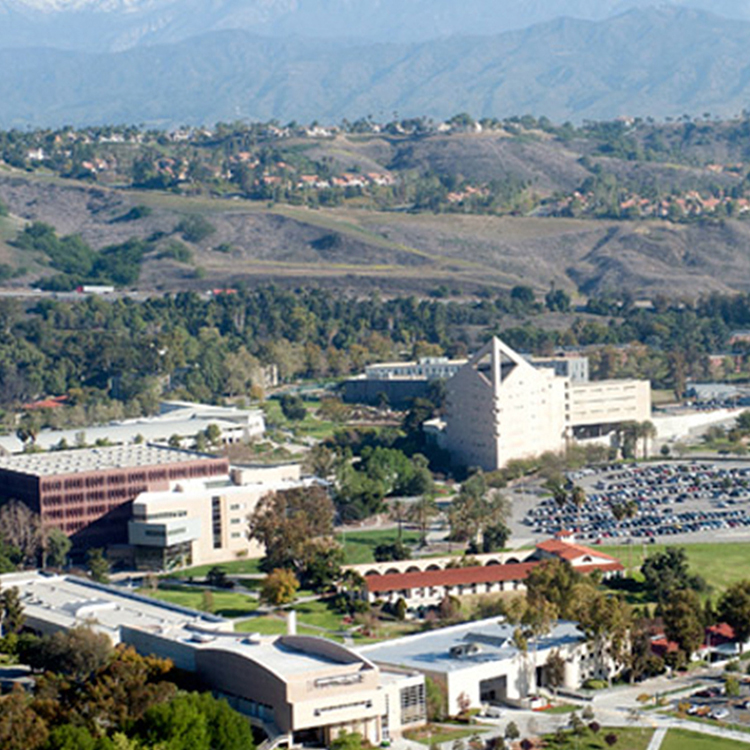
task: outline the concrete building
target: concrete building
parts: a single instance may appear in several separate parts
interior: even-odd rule
[[[406,408],[416,398],[428,397],[430,384],[436,380],[446,380],[454,376],[466,363],[465,359],[451,360],[444,357],[425,357],[415,361],[372,364],[367,366],[364,374],[344,381],[343,400],[348,403],[366,403],[376,405],[385,397],[388,404],[397,408]]]
[[[651,415],[650,384],[646,381],[629,380],[582,382],[572,382],[570,377],[556,374],[554,367],[537,367],[494,337],[447,382],[446,414],[443,421],[427,423],[427,435],[451,453],[456,463],[467,466],[477,466],[490,471],[501,467],[511,460],[531,457],[547,451],[561,452],[572,439],[608,438],[623,421],[646,421]]]
[[[77,446],[81,437],[88,446],[99,443],[128,445],[143,442],[167,446],[176,437],[182,447],[190,447],[198,433],[203,432],[211,425],[219,427],[221,444],[244,442],[264,436],[265,428],[264,413],[259,410],[249,410],[175,401],[161,403],[161,413],[156,416],[121,421],[92,427],[61,430],[41,430],[35,438],[35,447],[48,451],[61,445]],[[0,436],[0,453],[15,454],[24,452],[24,443],[14,434]]]
[[[569,378],[572,383],[585,383],[589,381],[589,362],[588,357],[584,356],[560,354],[562,355],[550,357],[532,357],[528,360],[536,367],[544,367],[552,369],[556,375]]]
[[[263,546],[247,538],[247,517],[252,513],[260,499],[269,493],[309,485],[313,480],[301,480],[299,464],[250,468],[233,468],[228,476],[201,480],[172,482],[168,490],[141,493],[133,502],[132,517],[128,524],[128,540],[133,549],[135,567],[147,570],[165,570],[178,566],[212,564],[236,559],[261,557],[264,553]]]
[[[606,677],[607,668],[590,654],[583,635],[574,622],[559,621],[546,636],[530,640],[526,652],[522,651],[513,643],[516,626],[496,617],[409,636],[360,649],[362,655],[385,669],[396,665],[408,669],[416,669],[443,685],[447,693],[449,713],[459,713],[460,702],[465,697],[473,709],[486,704],[500,704],[525,705],[526,699],[547,684],[546,663],[551,652],[557,651],[565,662],[563,688],[578,689],[585,679]]]
[[[264,730],[272,739],[289,744],[309,742],[326,745],[342,731],[358,731],[374,746],[399,734],[403,728],[425,722],[425,680],[418,670],[398,667],[380,668],[369,659],[337,643],[320,638],[296,635],[293,623],[289,635],[268,637],[234,633],[231,621],[69,576],[49,576],[34,572],[0,576],[2,588],[18,587],[28,627],[46,634],[84,624],[108,635],[113,643],[128,643],[141,653],[171,659],[177,667],[196,674],[206,686]]]
[[[0,457],[0,498],[21,500],[39,515],[44,529],[58,527],[72,538],[76,547],[93,547],[127,542],[127,524],[130,519],[132,501],[143,492],[169,489],[170,482],[226,476],[229,470],[227,459],[198,453],[149,445],[137,445],[25,454]]]

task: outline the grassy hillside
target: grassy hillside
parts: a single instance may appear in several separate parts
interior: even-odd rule
[[[95,249],[129,240],[156,238],[153,252],[146,257],[139,287],[145,289],[211,288],[246,281],[269,280],[343,285],[352,288],[426,292],[440,285],[465,291],[527,284],[544,291],[552,284],[573,292],[589,293],[626,288],[637,294],[692,294],[712,290],[750,290],[750,258],[744,249],[750,244],[750,225],[740,221],[685,224],[477,215],[417,214],[343,207],[316,210],[279,204],[186,197],[154,192],[121,191],[41,176],[0,176],[0,199],[10,206],[14,216],[0,222],[0,261],[40,271],[39,259],[6,245],[24,221],[42,221],[54,225],[61,235],[78,234]],[[214,231],[193,243],[182,236],[177,226],[188,216],[202,216]],[[118,220],[137,204],[151,208],[150,214],[137,220]],[[175,241],[188,248],[187,257],[171,257],[169,249]]]

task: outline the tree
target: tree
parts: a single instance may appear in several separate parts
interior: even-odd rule
[[[92,579],[99,583],[109,583],[109,577],[110,567],[102,549],[98,548],[92,548],[87,551],[87,566]]]
[[[447,692],[445,684],[428,676],[425,676],[425,694],[427,719],[432,722],[445,720],[447,712]]]
[[[298,580],[292,570],[281,568],[277,568],[267,575],[261,584],[260,595],[260,600],[273,606],[280,606],[293,602],[297,591],[300,585]]]
[[[78,626],[67,631],[61,631],[39,638],[31,637],[19,639],[19,657],[33,669],[44,670],[60,674],[78,683],[84,682],[95,672],[107,664],[112,656],[112,643],[106,634],[97,633],[84,626]]]
[[[31,699],[21,687],[16,685],[10,694],[0,698],[0,746],[5,750],[35,750],[44,746],[48,736],[48,731],[44,722],[31,707]]]
[[[0,507],[0,539],[9,545],[18,549],[22,556],[25,565],[36,565],[38,560],[42,542],[41,526],[38,514],[33,512],[28,506],[18,500],[11,500]]]
[[[511,741],[517,740],[520,736],[520,731],[517,725],[514,721],[510,721],[506,726],[504,734],[505,739]]]
[[[587,499],[585,491],[580,485],[574,485],[570,494],[571,500],[577,511],[577,523],[578,531],[581,531],[580,516],[581,511],[585,505]]]
[[[558,687],[564,684],[565,674],[565,659],[556,648],[555,649],[550,651],[546,661],[545,668],[546,681],[553,689],[556,697]]]
[[[206,583],[210,586],[216,588],[230,588],[233,586],[232,582],[228,580],[226,570],[220,566],[213,566],[208,571],[206,575]]]
[[[300,578],[305,587],[317,592],[323,592],[328,590],[342,577],[342,566],[345,561],[345,555],[343,547],[337,542],[331,539],[323,538],[310,540],[305,546],[303,566]]]
[[[55,568],[60,568],[64,567],[67,561],[67,556],[70,551],[72,544],[67,535],[60,528],[52,528],[46,533],[45,546],[46,563]]]
[[[283,394],[280,399],[280,404],[282,412],[286,419],[293,421],[299,421],[304,420],[307,414],[307,410],[300,396],[289,394]]]
[[[409,507],[408,514],[409,519],[418,526],[420,533],[420,545],[425,546],[427,542],[427,533],[430,521],[434,517],[440,512],[435,501],[434,491],[422,494],[420,498]]]
[[[719,600],[718,609],[719,618],[730,625],[734,631],[735,637],[739,643],[741,649],[750,636],[750,580],[745,579],[728,587]]]
[[[700,576],[691,574],[688,567],[687,555],[684,548],[667,547],[664,551],[649,556],[643,564],[641,568],[647,590],[661,603],[665,602],[671,592],[676,590],[689,588],[698,591],[703,591],[706,587],[705,582]]]
[[[453,501],[450,512],[450,517],[452,534],[456,539],[473,540],[478,547],[482,545],[483,532],[489,527],[497,526],[506,522],[510,511],[510,505],[506,498],[496,490],[488,488],[485,476],[482,472],[477,472],[464,482],[457,498]]]
[[[24,625],[25,619],[19,591],[17,587],[12,587],[0,593],[0,634],[6,635],[20,633]]]
[[[235,750],[239,748],[253,750],[254,746],[250,725],[244,717],[232,710],[224,700],[218,700],[209,693],[186,693],[175,696],[172,700],[155,705],[148,709],[138,727],[138,733],[142,741],[149,747],[163,747],[169,750]]]
[[[348,733],[350,732],[343,731],[338,735],[336,739],[330,742],[329,746],[330,750],[362,750],[363,746],[363,738],[361,734],[354,732]]]
[[[266,553],[265,563],[267,568],[290,567],[299,573],[304,569],[306,546],[312,540],[333,535],[334,506],[325,490],[317,485],[273,492],[262,498],[249,518],[249,538],[259,541],[264,546]]]
[[[597,659],[599,671],[606,673],[606,678],[611,685],[613,670],[607,663],[611,659],[616,668],[619,663],[623,663],[625,659],[632,619],[632,614],[627,604],[619,598],[598,590],[589,583],[580,585],[577,589],[575,612],[579,626],[591,645],[594,658]]]
[[[702,621],[702,609],[699,597],[695,592],[687,589],[680,589],[672,592],[663,608],[663,619],[667,638],[675,642],[685,654],[688,661],[703,641],[704,629]]]
[[[393,543],[383,543],[379,544],[374,548],[373,555],[376,562],[386,562],[410,559],[411,553],[408,547],[401,542],[397,542]]]

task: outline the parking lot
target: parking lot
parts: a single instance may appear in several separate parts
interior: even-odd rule
[[[686,704],[690,707],[687,710],[688,715],[729,724],[739,724],[750,725],[750,686],[743,681],[740,691],[740,695],[735,697],[727,697],[724,693],[723,685],[718,683],[714,686],[704,688],[687,697],[683,697],[673,702],[673,709],[678,710]]]
[[[712,540],[750,538],[750,463],[734,461],[720,464],[703,461],[650,464],[618,465],[571,473],[568,478],[586,491],[586,503],[579,509],[569,500],[561,509],[550,496],[532,503],[524,509],[522,533],[537,539],[547,537],[562,529],[578,529],[578,538],[589,543],[616,543],[660,541]],[[619,508],[629,510],[619,521],[615,514]]]

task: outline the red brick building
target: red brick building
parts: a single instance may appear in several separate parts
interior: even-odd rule
[[[0,498],[21,500],[39,514],[44,528],[59,528],[72,538],[77,547],[127,543],[127,523],[131,516],[131,503],[140,492],[168,490],[171,482],[227,475],[229,471],[228,459],[152,445],[119,446],[0,457]]]

